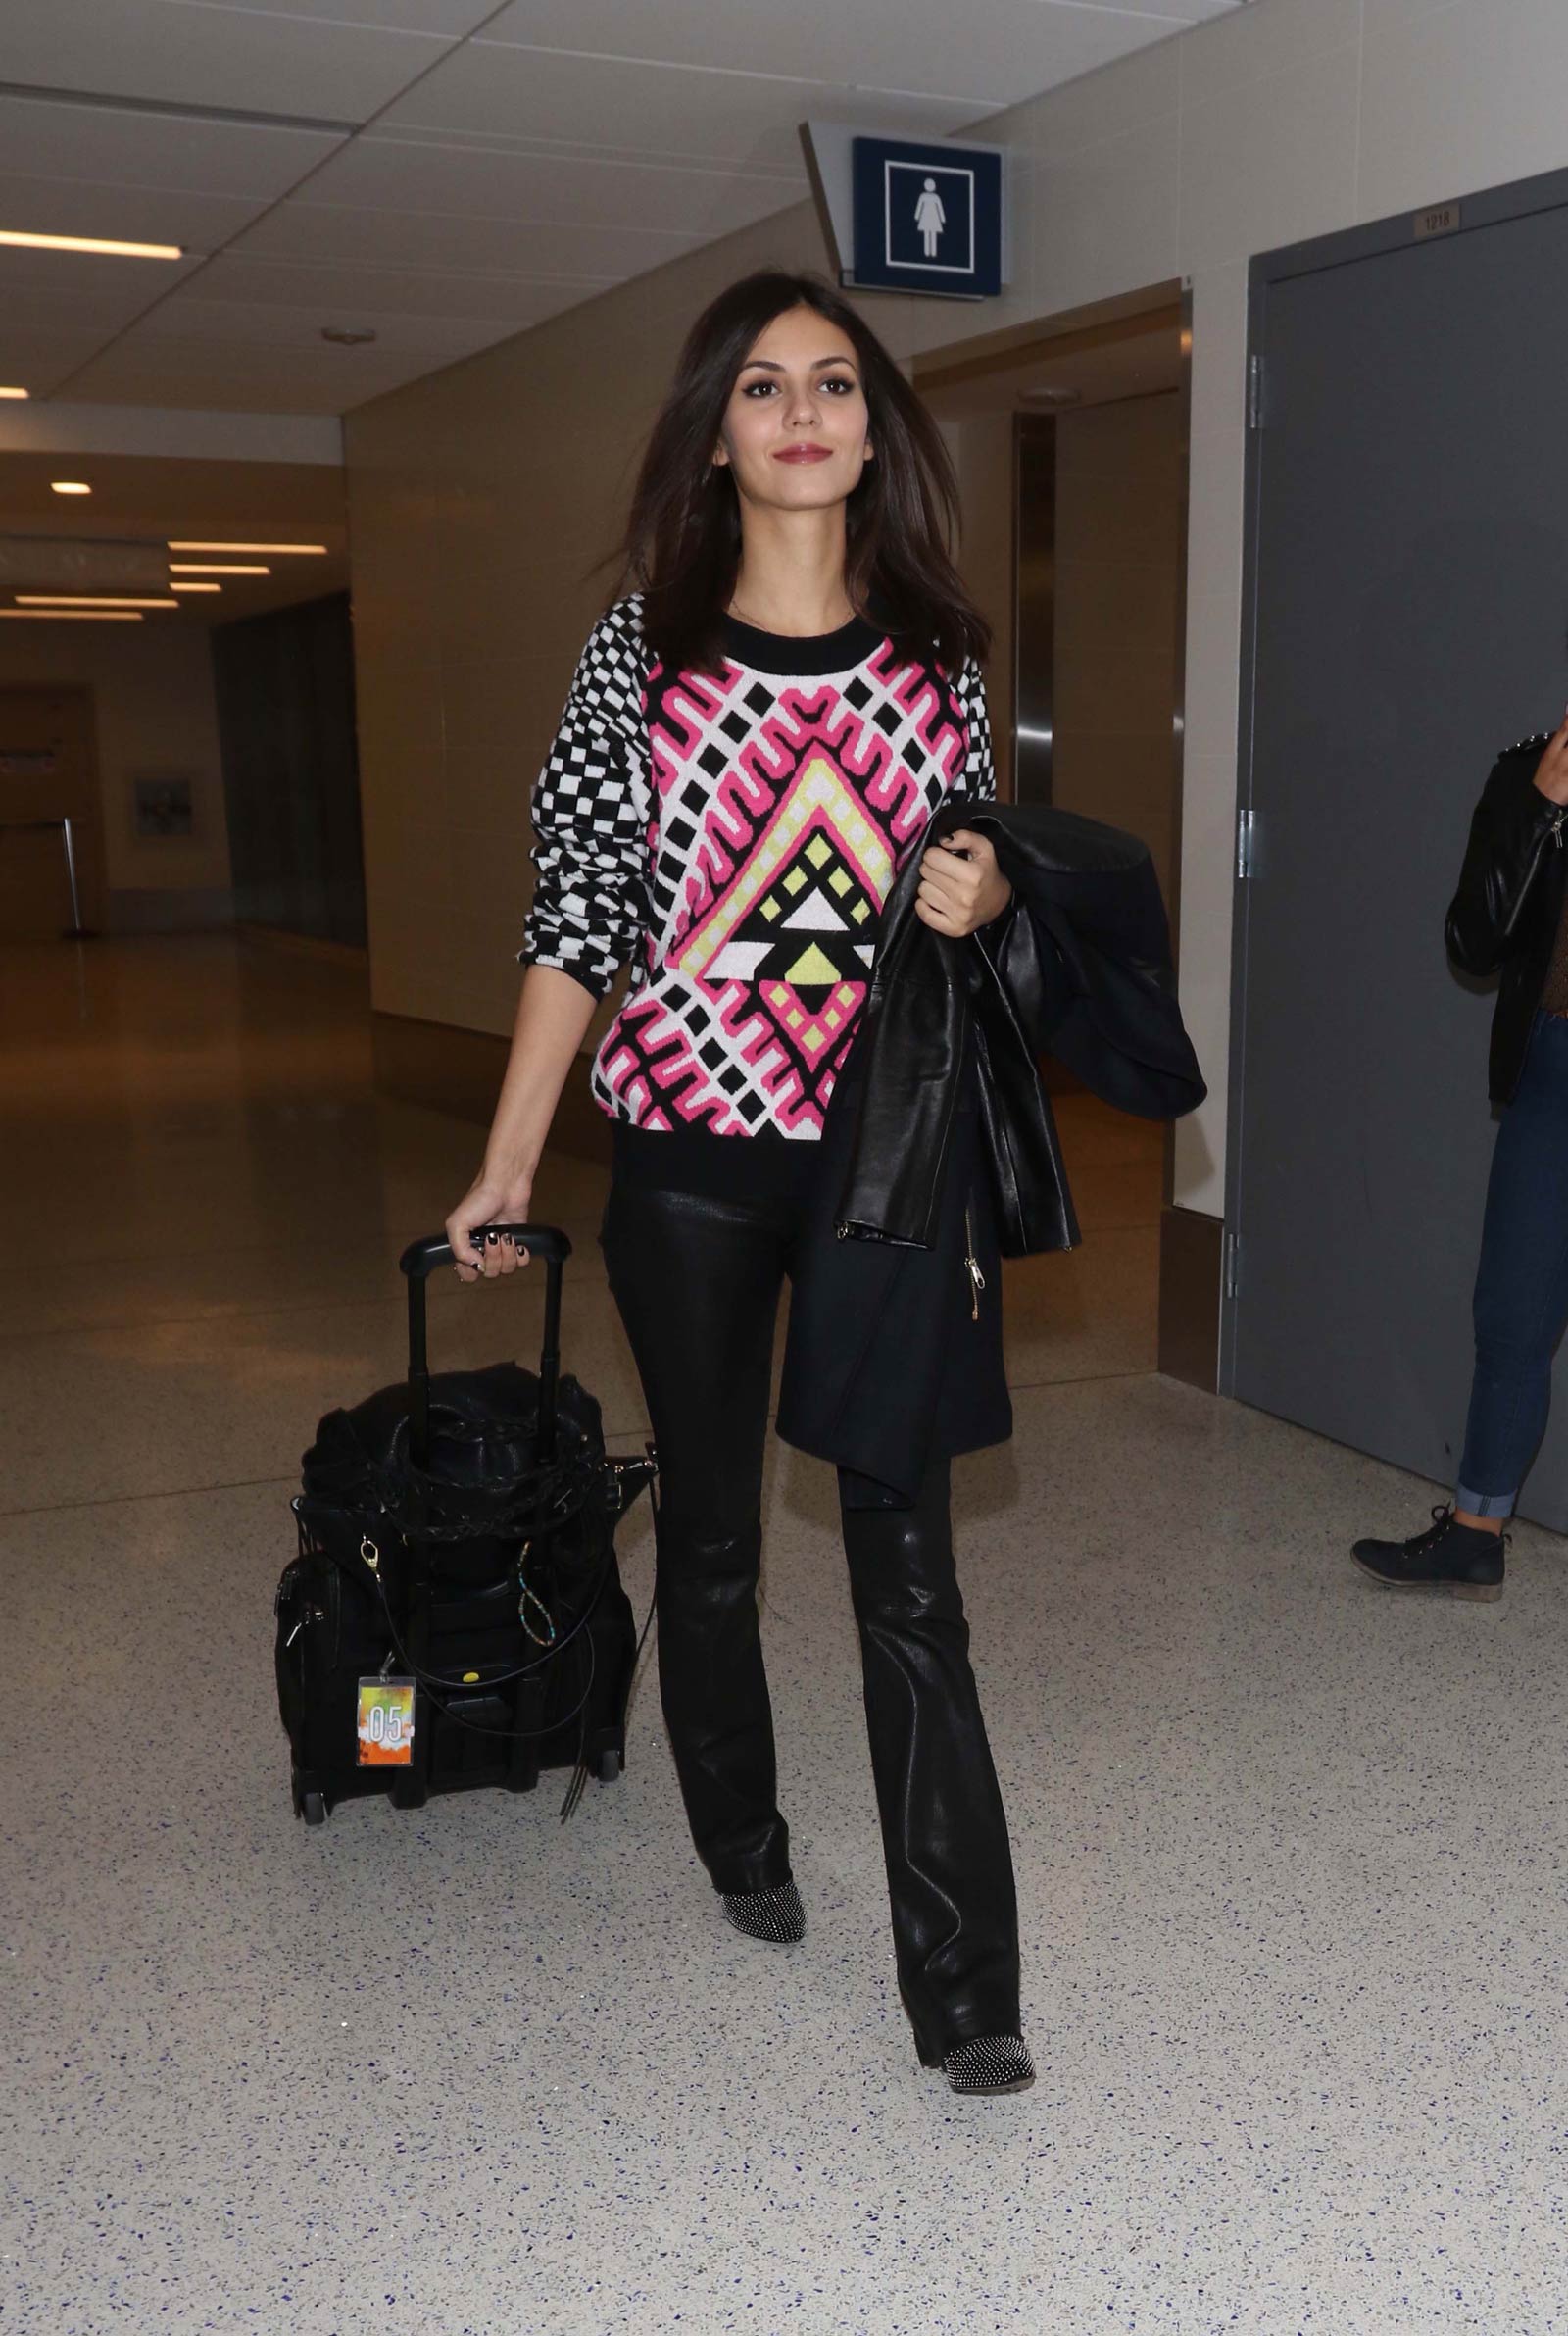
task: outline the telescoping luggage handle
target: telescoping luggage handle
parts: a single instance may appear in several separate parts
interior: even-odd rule
[[[473,1238],[480,1241],[488,1234],[510,1236],[546,1266],[545,1317],[540,1361],[539,1456],[544,1461],[554,1457],[559,1380],[563,1267],[571,1251],[570,1239],[561,1228],[543,1224],[501,1223],[475,1229]],[[416,1466],[427,1466],[429,1457],[429,1377],[427,1356],[425,1283],[431,1271],[454,1263],[452,1247],[444,1235],[433,1235],[411,1243],[399,1261],[409,1286],[409,1319],[410,1453]]]

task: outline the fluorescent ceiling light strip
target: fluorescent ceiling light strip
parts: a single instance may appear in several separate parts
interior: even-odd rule
[[[0,620],[55,621],[97,621],[141,623],[144,620],[140,612],[128,610],[9,608],[0,610]]]
[[[183,246],[155,244],[111,239],[49,234],[0,228],[0,246],[109,256],[175,261],[185,257]]]
[[[18,592],[15,597],[19,606],[36,608],[70,608],[141,609],[177,607],[177,602],[172,598],[158,597],[74,594],[37,594]]]
[[[238,554],[321,555],[328,549],[323,544],[202,541],[171,540],[167,547],[172,552],[216,552]]]
[[[220,584],[209,582],[183,581],[172,581],[170,588],[172,593],[220,593],[223,589]]]
[[[93,490],[88,482],[61,480],[51,482],[52,491],[64,495],[90,495]]]
[[[235,565],[201,563],[170,562],[172,575],[269,575],[272,572],[269,566]]]
[[[18,386],[0,386],[0,400],[13,400],[24,401],[29,399],[30,393],[26,388]]]

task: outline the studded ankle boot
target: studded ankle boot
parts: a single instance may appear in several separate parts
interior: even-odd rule
[[[806,1928],[805,1910],[797,1887],[792,1880],[778,1887],[744,1893],[722,1894],[722,1908],[726,1919],[746,1936],[770,1944],[794,1944],[804,1939]]]

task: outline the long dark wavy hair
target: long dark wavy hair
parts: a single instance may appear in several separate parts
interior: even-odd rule
[[[731,468],[711,462],[726,408],[742,367],[759,337],[780,314],[808,307],[847,336],[858,359],[874,454],[847,502],[846,593],[855,611],[925,649],[951,673],[989,649],[990,628],[966,592],[954,564],[959,499],[953,465],[935,422],[883,346],[851,305],[820,277],[770,270],[745,276],[717,297],[697,320],[682,348],[673,382],[653,428],[635,487],[623,550],[626,582],[644,593],[643,633],[662,662],[675,670],[717,671],[723,663],[722,620],[736,583],[741,546],[740,512]]]

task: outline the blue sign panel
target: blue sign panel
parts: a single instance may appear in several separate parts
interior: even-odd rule
[[[967,298],[993,297],[1002,289],[1003,158],[999,151],[858,136],[853,140],[854,286]]]

